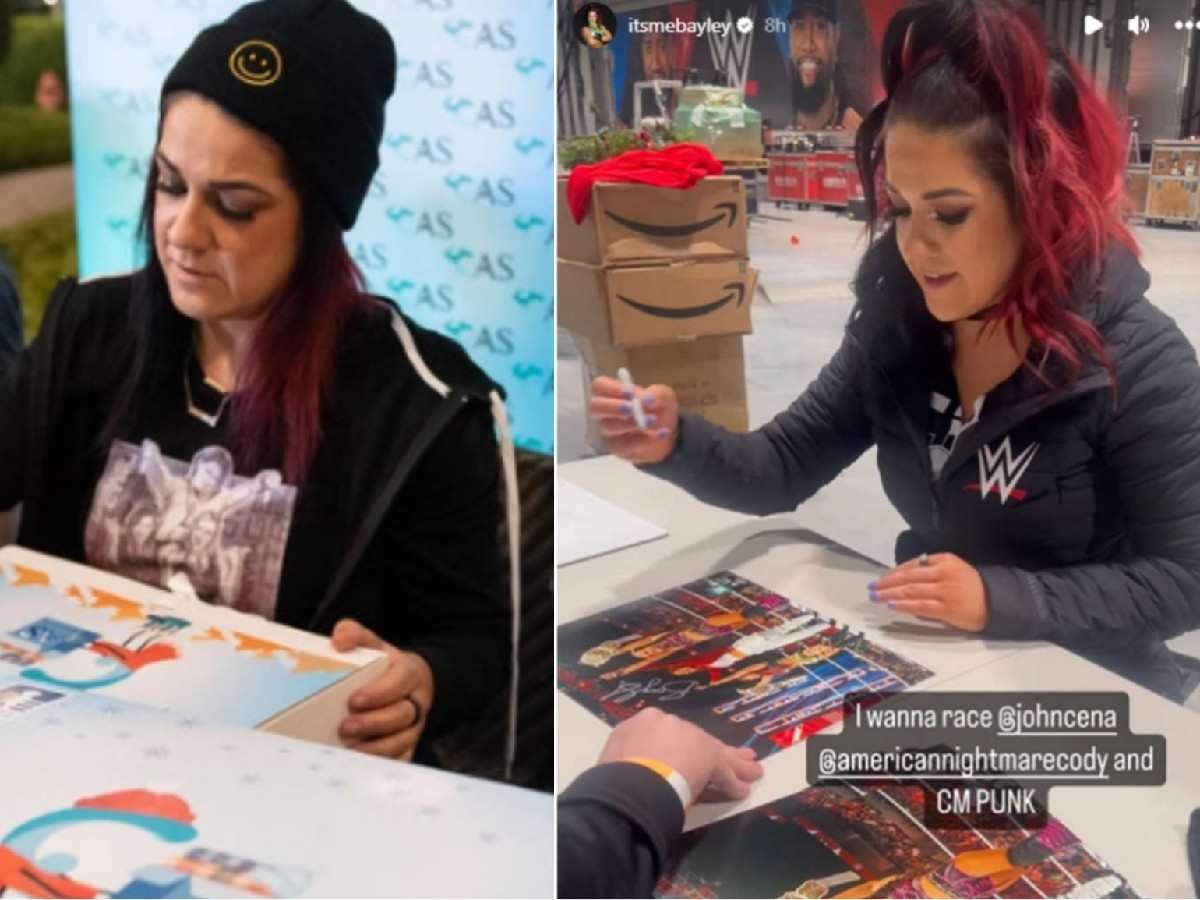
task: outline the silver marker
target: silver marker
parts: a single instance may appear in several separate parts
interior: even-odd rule
[[[621,367],[618,371],[618,377],[623,387],[632,394],[632,409],[635,422],[639,429],[645,429],[647,425],[646,415],[642,406],[641,400],[636,394],[636,389],[629,370],[625,367]]]

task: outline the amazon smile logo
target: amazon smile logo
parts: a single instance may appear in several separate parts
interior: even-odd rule
[[[648,236],[673,238],[686,237],[699,233],[718,224],[724,219],[728,219],[726,228],[732,228],[737,219],[737,204],[730,202],[715,205],[713,209],[721,211],[715,216],[698,222],[681,225],[660,225],[633,220],[606,210],[606,216],[629,230],[644,234]]]
[[[740,281],[724,285],[723,289],[730,292],[716,300],[699,305],[687,307],[662,307],[641,302],[620,294],[616,297],[628,306],[645,314],[661,318],[672,319],[698,318],[714,312],[725,306],[736,297],[737,307],[741,306],[745,298],[745,287]]]

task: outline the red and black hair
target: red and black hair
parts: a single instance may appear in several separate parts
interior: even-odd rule
[[[300,241],[295,268],[278,294],[271,300],[257,328],[230,403],[230,433],[237,465],[246,472],[267,467],[279,468],[286,482],[302,484],[317,454],[322,434],[322,410],[332,383],[340,335],[350,319],[367,307],[365,279],[347,250],[337,216],[305,173],[290,164],[287,175],[300,200]],[[131,311],[133,323],[133,370],[102,439],[107,443],[152,410],[165,385],[176,384],[192,346],[195,322],[178,311],[170,299],[165,273],[155,247],[153,226],[159,174],[157,160],[152,158],[144,191],[138,235],[147,263],[135,274]]]
[[[1136,244],[1119,216],[1126,145],[1114,114],[1075,62],[1059,48],[1050,44],[1033,7],[1018,0],[920,0],[899,10],[886,29],[880,62],[886,97],[865,118],[856,135],[856,157],[865,192],[871,235],[876,235],[887,199],[882,190],[886,126],[901,120],[929,131],[961,134],[969,143],[975,160],[1004,192],[1024,245],[1008,285],[986,318],[1005,321],[1011,339],[1018,315],[1035,346],[1058,358],[1073,379],[1078,373],[1085,353],[1105,361],[1104,345],[1096,329],[1077,311],[1095,290],[1108,243],[1115,238],[1136,253]],[[894,230],[889,228],[883,240],[875,242],[868,255],[890,244],[896,258]],[[864,261],[867,271],[877,271],[881,260]]]

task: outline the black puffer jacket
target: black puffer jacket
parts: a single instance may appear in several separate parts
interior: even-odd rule
[[[939,478],[932,480],[927,430],[931,386],[950,369],[944,329],[929,315],[910,276],[889,286],[883,276],[859,277],[860,304],[840,349],[802,396],[765,427],[746,435],[730,434],[690,414],[684,417],[677,449],[665,463],[644,467],[715,505],[761,515],[793,510],[875,443],[884,491],[910,527],[897,541],[897,562],[924,552],[953,552],[979,569],[987,589],[988,636],[1056,641],[1172,699],[1181,695],[1181,678],[1163,640],[1200,625],[1200,373],[1195,352],[1173,321],[1145,299],[1150,277],[1126,248],[1112,244],[1098,288],[1079,308],[1105,339],[1117,387],[1100,361],[1089,361],[1068,388],[1053,392],[1024,368],[990,392],[981,420],[959,438]],[[891,234],[873,252],[897,254]],[[1050,381],[1061,383],[1062,372],[1049,368]]]

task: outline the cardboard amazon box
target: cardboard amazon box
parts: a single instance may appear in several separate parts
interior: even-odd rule
[[[593,185],[590,212],[581,224],[576,224],[566,201],[566,177],[559,178],[557,205],[557,254],[560,258],[595,265],[624,265],[653,260],[696,258],[747,258],[748,250],[745,185],[741,176],[715,176],[704,178],[688,189],[661,188],[637,184],[600,182]]]
[[[699,260],[665,261],[630,267],[603,267],[559,259],[556,296],[559,324],[576,335],[617,347],[632,347],[721,335],[751,333],[751,306],[757,282],[757,272],[744,260]]]
[[[682,410],[697,413],[710,421],[733,431],[743,432],[749,429],[743,339],[740,335],[727,335],[650,346],[623,348],[581,337],[575,338],[582,362],[585,396],[589,393],[591,380],[600,375],[614,376],[620,367],[627,367],[639,385],[666,384],[675,389]],[[590,446],[599,451],[606,449],[595,422],[589,417],[586,438]]]
[[[328,638],[293,629],[262,618],[160,590],[102,571],[16,547],[0,548],[0,676],[18,677],[51,690],[81,691],[112,699],[171,711],[192,720],[238,725],[337,746],[337,731],[353,692],[376,679],[388,665],[385,655],[365,648],[342,654],[332,650]]]

